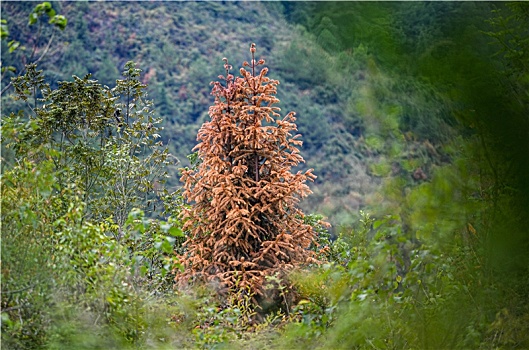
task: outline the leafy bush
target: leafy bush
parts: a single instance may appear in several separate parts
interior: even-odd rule
[[[468,252],[441,252],[437,247],[411,239],[402,231],[399,217],[390,216],[377,220],[362,212],[361,225],[350,232],[343,232],[330,246],[329,263],[315,269],[314,274],[296,274],[293,279],[301,300],[293,310],[293,322],[286,326],[284,337],[276,341],[282,346],[328,348],[412,347],[423,348],[477,346],[483,329],[480,323],[462,316],[459,312],[463,307],[469,313],[481,313],[479,302],[473,299],[473,287],[476,275],[471,272],[474,262],[469,260],[464,262],[458,259],[467,256]]]
[[[103,87],[88,76],[61,83],[57,89],[51,89],[34,65],[27,66],[26,73],[13,81],[16,97],[28,104],[29,114],[10,115],[2,120],[2,149],[7,150],[8,162],[2,169],[2,210],[3,238],[2,344],[14,348],[25,348],[33,346],[98,346],[121,347],[144,342],[150,322],[146,296],[165,294],[173,289],[169,272],[176,268],[173,256],[183,235],[180,222],[170,216],[165,221],[152,218],[146,219],[142,209],[131,210],[136,204],[153,214],[157,204],[162,209],[162,194],[167,213],[178,213],[180,200],[161,188],[168,154],[156,140],[159,120],[153,117],[149,102],[142,99],[144,86],[138,82],[139,70],[130,62],[122,80],[118,80],[116,89]],[[89,339],[82,336],[84,328],[92,330],[101,336]]]

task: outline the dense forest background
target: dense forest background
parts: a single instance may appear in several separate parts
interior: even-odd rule
[[[2,40],[2,68],[2,90],[31,63],[31,48],[42,54],[53,36],[52,44],[37,67],[59,102],[74,74],[89,85],[88,73],[103,86],[116,87],[122,102],[132,90],[151,112],[160,129],[141,129],[154,158],[138,163],[137,187],[155,188],[152,170],[163,164],[167,173],[164,197],[141,194],[118,210],[104,209],[102,204],[119,197],[77,194],[68,177],[44,161],[39,167],[21,160],[33,158],[37,141],[26,137],[20,126],[34,111],[13,87],[2,93],[2,309],[2,344],[9,348],[74,346],[135,347],[238,347],[395,348],[523,348],[529,346],[528,276],[529,117],[529,7],[524,3],[457,2],[51,2],[54,10],[69,19],[63,31],[41,19],[38,25],[27,25],[36,2],[2,2],[2,20],[7,20],[8,36]],[[296,111],[304,161],[299,170],[313,169],[318,178],[310,187],[314,193],[300,204],[306,213],[319,213],[332,224],[329,234],[311,218],[329,252],[325,263],[308,276],[294,275],[287,284],[271,280],[282,293],[295,293],[296,307],[282,306],[258,325],[246,321],[250,306],[241,302],[225,306],[205,291],[182,295],[172,290],[173,251],[178,249],[184,234],[178,221],[180,168],[195,166],[192,152],[199,127],[209,119],[208,108],[213,102],[210,83],[223,73],[223,56],[237,69],[246,59],[250,42],[257,45],[259,58],[264,57],[272,78],[279,80],[278,96],[283,113]],[[45,189],[59,182],[62,202],[51,205]],[[53,263],[57,271],[40,268],[63,244],[66,255]],[[121,153],[115,150],[116,164],[108,174],[120,174]],[[47,242],[47,233],[68,231],[70,235]],[[149,138],[156,138],[171,156],[161,154]],[[44,159],[59,159],[41,149]],[[98,335],[92,339],[82,336],[86,330]],[[71,209],[87,207],[88,216]],[[110,244],[105,232],[116,232]],[[76,96],[81,110],[87,102]],[[22,44],[12,51],[12,39]],[[140,93],[133,84],[146,84]],[[135,142],[124,138],[117,145]],[[72,260],[75,272],[66,266]],[[126,241],[127,232],[136,238]]]

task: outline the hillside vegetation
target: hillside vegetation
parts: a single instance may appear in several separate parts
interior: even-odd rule
[[[148,95],[154,101],[157,113],[163,120],[162,140],[180,161],[180,166],[188,164],[186,157],[196,144],[196,134],[201,124],[207,120],[208,107],[212,102],[209,84],[222,72],[222,57],[228,57],[233,64],[240,64],[246,59],[239,49],[254,41],[269,64],[271,77],[281,80],[283,89],[278,92],[282,109],[286,111],[295,110],[298,117],[299,131],[303,135],[304,145],[301,152],[318,177],[314,189],[316,194],[304,204],[307,210],[321,212],[336,219],[337,226],[351,220],[346,219],[364,203],[363,197],[373,190],[373,180],[367,173],[366,164],[357,140],[361,134],[359,118],[345,111],[351,88],[360,85],[355,75],[365,75],[362,59],[350,57],[337,58],[311,41],[311,35],[301,28],[294,27],[283,18],[282,7],[279,3],[232,2],[226,3],[157,2],[153,4],[116,2],[105,2],[95,6],[79,3],[59,3],[54,5],[58,12],[64,14],[71,22],[67,30],[57,34],[53,51],[40,66],[50,83],[90,73],[103,84],[111,86],[119,76],[125,62],[132,60],[143,70],[142,82],[148,85]],[[31,3],[4,4],[4,16],[10,19],[10,34],[19,40],[31,37],[33,28],[27,26],[26,14],[31,11]],[[177,167],[173,167],[169,184],[179,187]],[[15,51],[14,57],[6,57],[6,63],[22,68]],[[17,108],[10,103],[3,103],[4,115]],[[334,68],[347,67],[346,74]]]
[[[528,270],[529,146],[529,31],[529,8],[525,3],[338,2],[2,2],[2,346],[9,348],[234,348],[529,348]]]

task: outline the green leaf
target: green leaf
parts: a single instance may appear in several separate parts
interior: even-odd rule
[[[144,213],[141,209],[135,208],[134,208],[129,212],[127,223],[131,223],[135,220],[144,217]]]
[[[384,220],[378,220],[373,223],[373,228],[376,229],[381,226],[384,222]]]
[[[166,254],[172,253],[173,249],[171,244],[166,240],[161,244],[161,249],[164,253],[168,253]]]
[[[63,15],[56,15],[52,17],[49,22],[51,24],[53,24],[61,30],[64,30],[66,26],[68,21],[67,20]]]
[[[0,27],[0,33],[1,39],[8,39],[6,38],[10,35],[9,34],[7,23],[5,20],[2,20],[2,23]]]
[[[34,12],[30,14],[29,19],[29,25],[32,25],[36,23],[38,19],[38,14],[35,12]]]
[[[46,9],[46,13],[50,18],[54,18],[52,17],[56,16],[56,13],[54,9],[52,8],[48,8],[50,9]]]
[[[171,236],[178,237],[184,237],[184,234],[181,228],[173,226],[173,227],[170,228],[168,232]]]
[[[6,324],[10,326],[12,323],[10,319],[8,314],[7,313],[3,313],[2,312],[1,317],[2,324]]]
[[[10,41],[8,45],[9,49],[9,53],[12,53],[14,51],[20,46],[20,42],[16,41]]]

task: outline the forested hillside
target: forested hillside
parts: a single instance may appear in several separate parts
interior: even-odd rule
[[[284,88],[280,90],[281,108],[285,111],[295,110],[298,116],[299,131],[303,135],[304,145],[301,151],[306,159],[306,167],[314,168],[318,178],[313,195],[304,206],[311,211],[319,211],[336,219],[338,224],[343,222],[364,203],[364,196],[372,191],[373,180],[366,172],[366,165],[358,139],[361,135],[361,120],[346,110],[351,88],[357,90],[362,83],[356,77],[365,75],[365,58],[344,55],[336,57],[311,41],[311,35],[284,20],[282,4],[269,2],[194,3],[190,2],[145,3],[107,2],[95,6],[88,3],[58,3],[54,6],[70,20],[67,30],[57,34],[52,51],[40,66],[50,83],[70,79],[73,74],[82,77],[89,72],[103,84],[110,85],[118,78],[125,62],[132,60],[143,70],[142,82],[148,85],[149,98],[154,100],[157,114],[163,119],[162,139],[169,149],[181,162],[180,166],[188,164],[186,157],[196,144],[196,134],[200,126],[207,118],[208,108],[212,101],[209,83],[221,73],[222,57],[228,57],[234,65],[241,64],[245,57],[240,49],[254,42],[259,46],[261,56],[270,64],[271,76],[280,80]],[[35,33],[27,25],[26,15],[31,9],[31,3],[8,3],[3,6],[4,16],[10,20],[10,32],[13,38],[29,40]],[[5,62],[21,68],[21,64],[16,54],[6,57]],[[169,182],[174,186],[179,186],[177,168],[174,167]],[[13,103],[3,103],[4,115],[16,109]],[[347,68],[347,73],[337,70],[337,66]]]
[[[529,180],[529,31],[529,7],[524,3],[452,2],[36,2],[2,1],[2,346],[9,348],[324,348],[529,348],[528,270]]]

